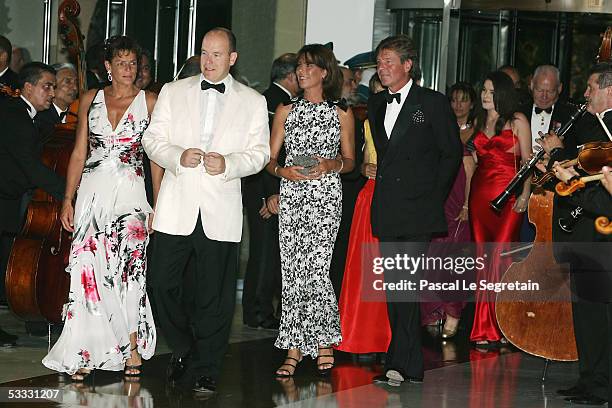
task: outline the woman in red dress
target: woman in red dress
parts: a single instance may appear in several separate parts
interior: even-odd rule
[[[476,92],[470,84],[463,82],[458,82],[449,89],[448,96],[460,130],[460,136],[464,149],[463,165],[460,167],[452,188],[445,202],[444,208],[448,229],[447,233],[432,239],[429,256],[448,256],[454,248],[453,244],[471,241],[470,226],[468,222],[468,202],[471,180],[475,170],[475,162],[473,157],[466,147],[467,143],[472,140],[474,133],[475,109],[477,101]],[[465,303],[457,300],[459,296],[446,292],[441,294],[440,301],[424,301],[420,304],[422,325],[437,326],[439,321],[444,321],[442,333],[442,338],[451,338],[456,334],[461,313]],[[435,275],[437,281],[441,281],[448,275],[445,271]]]
[[[527,207],[530,190],[530,179],[526,180],[517,198],[512,197],[500,213],[490,207],[489,203],[503,191],[521,166],[521,161],[527,161],[532,151],[530,126],[528,120],[522,113],[518,112],[518,98],[511,79],[504,72],[497,71],[489,74],[485,79],[481,95],[482,110],[477,119],[477,132],[473,141],[477,159],[477,168],[472,180],[469,201],[469,218],[471,222],[473,238],[476,244],[489,243],[498,243],[487,255],[485,268],[476,272],[476,281],[498,282],[512,261],[509,257],[501,257],[501,252],[508,248],[509,243],[518,241],[522,218]],[[497,324],[493,292],[477,291],[474,322],[470,337],[477,347],[486,347],[505,342]],[[478,246],[478,254],[483,255],[484,247]]]
[[[387,351],[391,336],[391,332],[387,312],[386,298],[383,292],[375,293],[371,288],[373,274],[362,274],[364,254],[367,260],[378,254],[378,239],[372,235],[370,216],[370,209],[374,190],[377,164],[377,159],[369,123],[366,119],[364,126],[364,135],[365,139],[364,154],[364,162],[362,166],[362,174],[368,179],[358,196],[352,221],[342,288],[339,300],[340,323],[343,341],[336,349],[346,352],[361,354]],[[370,89],[372,93],[380,92],[383,88],[376,73],[370,80]]]

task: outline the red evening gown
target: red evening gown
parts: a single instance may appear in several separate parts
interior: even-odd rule
[[[351,227],[347,259],[339,302],[340,320],[343,342],[335,348],[344,352],[361,353],[386,352],[391,338],[391,334],[384,295],[381,291],[381,302],[363,301],[362,296],[369,288],[372,279],[370,275],[362,276],[362,250],[373,250],[374,246],[378,241],[372,234],[370,219],[370,207],[376,181],[369,179],[360,192],[357,199]]]
[[[511,129],[507,129],[490,138],[480,131],[474,138],[474,144],[478,158],[478,165],[472,180],[469,201],[469,218],[471,222],[473,239],[476,244],[485,243],[498,243],[488,255],[485,268],[477,272],[477,283],[483,280],[490,282],[499,282],[501,277],[506,271],[512,262],[511,256],[500,258],[500,253],[507,249],[509,243],[518,241],[523,214],[516,213],[512,209],[516,199],[512,196],[501,212],[497,212],[490,207],[489,202],[499,195],[513,178],[520,165],[520,157],[513,152],[517,150],[518,140],[513,134]],[[500,341],[502,335],[497,324],[495,312],[494,293],[490,292],[476,291],[476,298],[474,322],[470,337],[470,341]],[[483,248],[478,248],[480,255]]]

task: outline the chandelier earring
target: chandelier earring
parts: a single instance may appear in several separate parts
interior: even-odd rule
[[[112,82],[112,75],[110,71],[107,71],[107,75],[109,83],[110,82]]]

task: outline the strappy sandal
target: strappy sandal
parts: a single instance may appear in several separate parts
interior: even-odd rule
[[[285,359],[284,363],[279,367],[275,373],[276,378],[286,378],[293,377],[294,374],[298,364],[302,361],[297,359],[293,357],[289,356],[288,355]],[[293,372],[288,369],[282,367],[288,366],[293,368]],[[297,362],[294,364],[292,364],[291,361],[286,361],[291,360]]]
[[[71,378],[73,382],[81,383],[85,382],[87,378],[91,375],[93,370],[87,371],[86,371],[79,370],[72,375],[71,374]]]
[[[141,361],[141,364],[137,365],[127,365],[127,363],[124,367],[124,376],[126,377],[135,378],[140,378],[143,372],[143,365]],[[130,352],[137,349],[137,345],[132,348],[131,348]],[[139,371],[136,373],[132,372],[130,372],[135,370]],[[141,359],[142,361],[142,356]]]
[[[330,354],[321,354],[321,351],[326,350],[333,350],[331,346],[327,347],[318,347],[319,354],[317,358],[317,370],[320,376],[328,376],[335,365],[335,358],[333,352]],[[330,362],[322,362],[318,361],[322,358],[330,358],[334,359]]]

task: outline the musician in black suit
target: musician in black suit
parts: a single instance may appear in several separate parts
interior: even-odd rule
[[[444,203],[461,162],[462,150],[457,123],[447,98],[439,93],[416,85],[411,79],[411,69],[418,64],[416,52],[410,39],[404,35],[385,38],[376,49],[378,75],[388,90],[371,96],[368,103],[368,117],[377,154],[377,165],[376,184],[371,207],[371,218],[373,234],[381,240],[381,252],[383,256],[394,256],[387,243],[412,243],[412,249],[418,249],[418,256],[426,249],[433,233],[446,233],[447,227],[444,212]],[[385,375],[390,385],[397,385],[404,381],[421,382],[423,378],[423,358],[421,347],[419,306],[413,298],[410,302],[400,302],[397,293],[387,292],[388,312],[392,335],[385,362]],[[384,282],[391,282],[407,278],[408,273],[384,270]],[[419,276],[418,271],[411,279]]]
[[[33,121],[36,113],[49,108],[54,97],[55,81],[55,71],[48,65],[37,62],[25,64],[20,72],[18,86],[21,92],[21,97],[5,99],[0,107],[0,122],[2,126],[0,133],[0,199],[0,231],[2,245],[1,282],[4,283],[4,275],[12,239],[21,227],[23,212],[21,204],[24,193],[35,188],[41,188],[61,202],[64,194],[64,180],[48,168],[43,165],[40,158],[42,146],[37,128]],[[0,331],[0,343],[4,344],[8,338]],[[4,296],[4,287],[0,293]]]
[[[521,106],[520,111],[525,114],[531,125],[532,147],[535,153],[538,145],[536,140],[539,138],[539,132],[546,134],[551,130],[556,131],[568,121],[575,109],[572,105],[559,101],[559,96],[563,88],[560,78],[560,72],[555,66],[549,65],[540,65],[535,70],[529,87],[532,97],[529,102]],[[521,229],[520,238],[522,242],[532,242],[535,238],[535,227],[529,222],[528,217],[524,217]]]
[[[569,262],[571,285],[575,298],[572,303],[573,321],[579,360],[579,377],[575,385],[567,389],[559,390],[559,394],[567,396],[566,400],[576,404],[602,405],[609,399],[610,375],[610,333],[612,333],[612,308],[609,304],[612,300],[612,281],[608,273],[594,272],[587,262],[599,248],[591,243],[610,242],[610,236],[599,235],[594,227],[594,219],[600,215],[612,216],[612,204],[609,197],[602,196],[601,185],[594,184],[588,188],[569,197],[555,196],[553,208],[553,241],[572,243],[563,246],[563,250],[556,249],[557,259],[562,262]],[[595,66],[591,71],[584,96],[588,101],[588,113],[575,126],[575,131],[568,133],[562,142],[555,134],[550,133],[538,141],[550,156],[549,168],[554,168],[559,178],[565,181],[568,170],[564,170],[554,164],[577,157],[578,147],[588,142],[603,141],[610,141],[603,127],[595,115],[599,114],[607,128],[612,132],[612,63],[603,63]],[[559,228],[559,219],[567,220],[571,217],[570,212],[578,206],[584,209],[570,233]],[[610,250],[604,255],[609,259]]]
[[[278,239],[278,207],[279,179],[262,170],[262,171],[243,180],[243,204],[246,209],[249,228],[249,257],[244,280],[242,302],[244,324],[252,328],[261,327],[268,329],[278,329],[279,321],[275,312],[273,303],[275,295],[280,299],[280,251]],[[295,73],[296,55],[292,53],[286,53],[274,60],[271,69],[271,82],[269,88],[262,94],[266,98],[270,127],[276,107],[289,101],[299,90]],[[268,208],[268,202],[270,202],[272,213]]]
[[[73,64],[67,63],[59,63],[52,66],[56,72],[56,84],[55,95],[52,105],[47,109],[36,114],[35,121],[38,126],[43,142],[49,141],[54,131],[55,125],[60,123],[75,122],[77,118],[75,114],[69,111],[70,105],[75,101],[78,96],[78,86],[77,71]]]
[[[10,65],[12,54],[12,46],[10,41],[5,37],[0,35],[0,84],[7,85],[16,90],[18,83],[18,78],[17,74],[10,69]]]

